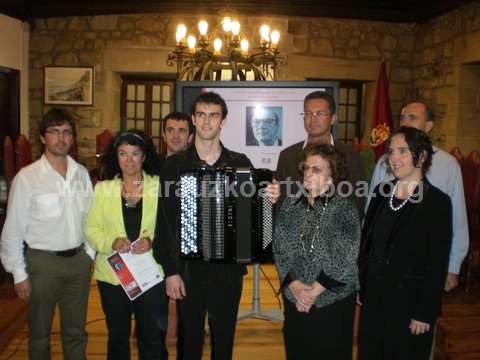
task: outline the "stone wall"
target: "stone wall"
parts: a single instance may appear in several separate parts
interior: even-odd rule
[[[455,146],[459,146],[465,156],[472,150],[480,148],[480,64],[480,2],[477,1],[462,8],[423,24],[417,26],[415,33],[416,44],[413,59],[413,89],[412,93],[414,97],[432,104],[433,108],[437,115],[437,124],[433,133],[433,137],[436,143],[448,150]]]
[[[42,103],[43,85],[43,67],[49,65],[64,65],[68,66],[87,65],[95,66],[95,103],[93,107],[70,107],[80,118],[78,136],[81,157],[88,164],[95,151],[95,136],[106,128],[115,131],[119,129],[120,93],[121,73],[150,73],[155,74],[174,73],[176,69],[166,66],[167,53],[175,46],[174,36],[177,24],[181,21],[194,29],[200,17],[195,15],[185,16],[162,14],[143,15],[108,16],[57,18],[37,20],[31,34],[30,63],[30,98],[31,124],[30,137],[34,145],[34,154],[38,155],[41,149],[37,140],[39,119],[49,108]],[[398,24],[353,20],[338,20],[322,18],[299,18],[275,17],[268,20],[272,28],[277,28],[282,34],[280,49],[285,56],[285,65],[279,70],[279,80],[303,80],[307,78],[360,80],[369,82],[366,93],[367,102],[373,101],[378,68],[382,59],[386,60],[391,83],[390,90],[394,115],[398,114],[401,106],[410,96],[412,77],[412,57],[415,44],[415,26],[411,24]],[[258,40],[258,28],[266,19],[250,17],[239,19],[249,37]],[[365,113],[365,123],[368,131],[371,110]],[[216,17],[204,17],[212,24]]]

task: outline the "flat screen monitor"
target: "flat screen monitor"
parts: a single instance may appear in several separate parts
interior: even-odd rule
[[[190,114],[192,104],[196,97],[203,92],[212,91],[221,95],[226,102],[228,110],[228,114],[221,133],[221,140],[224,146],[232,150],[246,154],[256,168],[276,169],[279,154],[282,149],[301,141],[305,141],[307,135],[303,125],[303,120],[300,114],[303,110],[303,102],[306,95],[314,91],[320,90],[330,93],[338,105],[339,87],[338,82],[328,81],[274,82],[224,82],[220,81],[192,82],[177,81],[176,106],[178,111],[182,111]]]

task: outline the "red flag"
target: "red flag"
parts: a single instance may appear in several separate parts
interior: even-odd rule
[[[386,69],[385,62],[382,62],[379,71],[375,103],[371,124],[371,138],[370,143],[375,153],[375,161],[377,161],[384,153],[386,149],[386,141],[389,138],[393,124],[391,113],[389,93],[388,82],[386,74]]]

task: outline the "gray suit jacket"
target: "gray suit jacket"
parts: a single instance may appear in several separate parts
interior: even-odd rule
[[[295,181],[302,181],[302,179],[299,171],[299,167],[304,141],[291,145],[291,146],[281,151],[277,166],[277,179],[280,181],[290,180]],[[355,188],[355,184],[360,181],[367,181],[362,160],[358,152],[357,152],[350,146],[339,142],[335,142],[335,147],[345,155],[347,164],[347,179]],[[361,218],[363,218],[366,198],[362,196],[363,197],[355,197],[355,201]],[[291,190],[294,194],[299,190],[295,183],[293,184]],[[282,185],[282,194],[286,194],[287,188]]]

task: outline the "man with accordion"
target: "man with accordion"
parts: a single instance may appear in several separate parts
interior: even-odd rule
[[[228,112],[226,104],[222,97],[210,91],[198,96],[192,106],[192,119],[196,132],[194,141],[190,149],[171,156],[165,162],[161,176],[163,186],[161,190],[155,237],[154,256],[165,271],[167,296],[177,301],[178,317],[179,322],[177,348],[177,359],[191,359],[200,360],[202,356],[206,313],[208,317],[212,345],[211,359],[232,359],[233,343],[238,310],[246,267],[243,262],[248,262],[248,256],[244,256],[245,250],[225,239],[227,233],[235,233],[237,238],[242,237],[255,220],[255,216],[248,216],[247,220],[236,220],[244,211],[250,211],[242,194],[235,194],[235,205],[214,196],[239,188],[226,186],[218,181],[230,178],[233,185],[237,184],[239,178],[250,178],[250,184],[239,189],[252,193],[250,187],[255,187],[257,176],[261,184],[262,173],[255,170],[247,156],[227,149],[220,141],[220,133]],[[258,199],[266,197],[271,205],[279,199],[280,191],[278,183],[270,178],[268,184],[264,186]],[[222,201],[221,207],[215,205]]]

